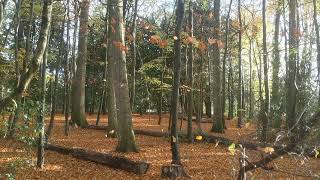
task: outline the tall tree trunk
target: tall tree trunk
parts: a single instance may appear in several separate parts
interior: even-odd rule
[[[278,6],[276,10],[275,21],[275,28],[273,46],[273,57],[272,66],[273,70],[272,75],[272,83],[271,104],[271,110],[270,117],[273,123],[273,127],[275,127],[279,128],[280,126],[280,95],[280,81],[279,77],[280,61],[279,40],[280,25],[281,7],[281,2],[280,0],[277,2]]]
[[[55,74],[54,82],[52,96],[52,107],[50,115],[50,120],[48,128],[45,135],[46,135],[46,142],[48,142],[51,136],[53,128],[55,116],[57,106],[58,90],[58,84],[59,76],[58,78],[59,72],[59,64],[58,62],[56,63]]]
[[[174,73],[172,91],[171,112],[172,116],[171,131],[171,140],[172,160],[172,164],[181,165],[181,160],[179,151],[178,138],[177,128],[178,112],[178,108],[179,90],[180,82],[181,60],[181,39],[180,35],[181,35],[182,24],[184,17],[184,0],[178,0],[177,4],[176,15],[176,26],[174,35],[177,38],[174,43],[174,57],[175,55],[174,62]]]
[[[138,0],[135,0],[134,10],[133,21],[133,28],[132,26],[133,32],[132,31],[133,41],[133,52],[132,69],[132,83],[131,100],[131,110],[134,111],[135,96],[136,82],[136,68],[137,50],[136,38],[137,26],[137,16]]]
[[[72,111],[71,116],[72,122],[76,123],[79,126],[85,126],[88,124],[86,119],[85,108],[85,89],[86,71],[87,49],[88,26],[89,7],[90,5],[90,0],[83,0],[80,4],[80,18],[79,39],[78,52],[76,73],[72,83]]]
[[[296,34],[299,30],[297,29],[296,14],[297,8],[296,4],[297,0],[290,0],[289,3],[289,70],[288,79],[287,100],[286,110],[287,118],[287,122],[288,128],[292,128],[294,126],[296,118],[295,116],[296,110],[296,96],[297,92],[296,85],[296,68],[297,52],[297,48],[296,50],[298,38]],[[291,139],[292,142],[295,139]]]
[[[70,3],[68,2],[71,0],[67,0],[66,9],[67,25],[66,29],[67,33],[67,41],[65,45],[64,62],[64,83],[65,87],[64,91],[65,109],[65,124],[64,133],[67,137],[69,134],[69,120],[70,102],[70,92],[69,73],[69,59],[70,41],[70,17],[69,13],[70,13],[69,7]],[[65,42],[63,41],[62,41],[63,43]]]
[[[232,67],[231,58],[229,58],[229,64],[228,81],[228,99],[229,99],[228,101],[229,105],[228,112],[228,118],[229,120],[233,119],[234,115],[234,88],[233,75],[233,71]],[[230,57],[232,56],[230,55],[229,55]]]
[[[110,0],[110,4],[116,6],[109,6],[109,14],[110,12],[109,21],[109,28],[111,28],[115,31],[109,30],[110,56],[111,67],[112,69],[111,73],[113,78],[113,82],[114,86],[117,90],[115,93],[116,97],[116,107],[117,113],[119,142],[118,141],[117,151],[124,152],[138,152],[138,147],[135,141],[135,136],[133,131],[132,118],[128,85],[127,76],[126,62],[126,58],[125,54],[126,48],[124,38],[124,26],[123,13],[120,9],[124,6],[123,1],[117,0]]]
[[[26,33],[26,46],[25,50],[26,52],[23,63],[23,73],[26,73],[29,59],[30,59],[30,55],[32,50],[31,33],[33,21],[34,12],[34,8],[35,0],[31,0],[30,3],[30,12],[29,20]]]
[[[4,17],[4,13],[7,1],[8,0],[0,0],[0,27],[1,29]]]
[[[74,0],[74,17],[75,15],[74,20],[75,22],[73,34],[72,53],[72,60],[71,67],[72,71],[71,69],[72,74],[71,72],[72,78],[71,77],[72,81],[75,77],[76,71],[76,46],[77,40],[76,36],[78,29],[78,21],[79,17],[78,6],[78,0]]]
[[[240,129],[243,125],[243,112],[242,105],[243,97],[242,92],[243,94],[242,81],[242,26],[241,9],[241,0],[238,0],[238,9],[239,27],[239,34],[238,39],[239,37],[238,52],[238,63],[239,67],[238,78],[238,95],[237,110],[238,122],[238,126]]]
[[[49,45],[48,47],[50,36],[49,32],[48,35],[48,43],[46,44],[45,51],[43,55],[43,58],[41,72],[41,106],[39,110],[38,125],[39,129],[38,130],[38,134],[37,153],[37,167],[41,168],[42,169],[44,165],[44,157],[45,137],[45,126],[46,106],[46,73],[47,67],[46,69],[47,63],[48,51]],[[49,28],[50,30],[50,25]]]
[[[192,126],[193,106],[193,65],[194,57],[193,53],[194,51],[192,42],[191,44],[189,44],[187,52],[188,53],[187,66],[187,86],[190,88],[188,92],[187,90],[187,118],[188,122],[187,133],[188,140],[193,143]],[[189,36],[193,38],[193,29],[194,31],[193,22],[193,4],[191,0],[189,3],[189,14],[188,21],[189,31]]]
[[[213,67],[214,77],[213,75],[214,81],[214,85],[213,89],[214,93],[214,103],[215,101],[214,108],[214,123],[211,129],[211,131],[220,133],[224,133],[224,123],[223,112],[222,107],[223,109],[222,96],[222,90],[221,75],[220,50],[218,46],[218,43],[217,43],[213,45]],[[213,38],[217,40],[220,40],[220,36],[218,31],[220,31],[220,0],[215,0],[214,3],[214,26],[215,32],[214,30]]]
[[[318,87],[319,95],[318,104],[320,107],[320,89],[319,91],[320,87],[320,35],[318,19],[316,18],[318,18],[317,13],[317,4],[316,0],[313,0],[313,5],[314,11],[313,16],[315,29],[316,35],[317,52],[317,59],[318,75]]]
[[[269,100],[269,90],[268,73],[268,69],[267,44],[266,38],[267,34],[266,23],[266,0],[263,0],[262,17],[263,15],[263,54],[264,72],[264,84],[265,88],[264,89],[265,91],[264,96],[265,94],[264,107],[261,109],[263,110],[262,114],[263,116],[262,117],[263,125],[261,141],[266,142],[267,138],[268,127],[269,119],[269,113],[270,109]]]
[[[233,1],[234,0],[231,0],[229,6],[226,22],[225,27],[226,27],[225,38],[225,47],[223,57],[222,77],[222,112],[223,118],[224,118],[226,99],[226,63],[228,52],[228,48],[229,44],[228,42],[229,36],[230,22],[229,24],[230,18],[231,9]],[[226,129],[225,122],[224,124],[224,128]],[[228,83],[228,89],[229,87],[229,81]],[[229,102],[229,108],[230,106],[230,100]],[[229,112],[228,114],[228,120],[229,118]],[[230,89],[227,91],[230,92]],[[230,110],[228,107],[228,111]]]

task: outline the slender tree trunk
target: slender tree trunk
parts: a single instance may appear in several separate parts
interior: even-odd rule
[[[253,94],[254,94],[253,91],[253,82],[252,84],[253,80],[251,79],[253,79],[252,64],[252,53],[255,53],[252,50],[252,40],[250,37],[249,42],[249,119],[251,119],[252,121],[253,117],[254,106],[253,101],[254,101]]]
[[[188,53],[187,66],[187,85],[190,89],[187,92],[187,108],[188,106],[187,113],[187,118],[188,122],[187,133],[188,140],[193,143],[192,126],[193,106],[193,66],[194,56],[193,54],[194,50],[192,42],[191,44],[189,44],[187,52]],[[193,4],[191,0],[189,3],[189,15],[188,20],[189,36],[193,38],[193,28],[194,30],[193,23]]]
[[[270,116],[273,123],[273,127],[275,127],[279,128],[280,126],[280,95],[280,81],[279,77],[280,63],[279,39],[280,25],[281,7],[281,3],[282,2],[278,1],[278,6],[276,11],[275,22],[274,42],[273,43],[273,57],[272,66],[273,70],[272,75],[272,84],[271,105],[271,111]]]
[[[26,35],[27,36],[26,39],[26,52],[23,63],[23,73],[25,73],[27,72],[27,68],[28,62],[30,58],[30,54],[32,49],[31,46],[32,48],[31,35],[32,25],[34,13],[34,8],[35,0],[31,0],[30,3],[30,10],[29,14],[30,12],[29,20],[27,28]]]
[[[126,48],[124,38],[124,26],[123,13],[120,9],[124,6],[123,1],[117,0],[110,0],[110,4],[115,5],[116,6],[109,6],[109,14],[110,12],[109,21],[109,28],[115,29],[113,30],[115,31],[109,30],[110,56],[110,60],[111,64],[113,81],[114,86],[117,91],[115,92],[116,98],[116,105],[118,125],[119,143],[118,141],[117,151],[124,152],[138,152],[138,146],[136,145],[132,122],[132,114],[130,105],[130,101],[128,85],[127,76],[126,62],[126,58],[125,54]],[[115,21],[117,23],[112,23]]]
[[[80,5],[81,12],[80,17],[79,41],[78,49],[77,66],[76,73],[72,83],[72,111],[71,116],[72,122],[76,123],[79,126],[85,126],[88,124],[86,119],[85,108],[85,83],[86,71],[87,49],[88,26],[89,7],[90,5],[90,0],[83,0]]]
[[[137,50],[136,38],[137,26],[137,16],[138,0],[135,0],[134,10],[133,21],[133,28],[132,26],[133,32],[132,31],[133,41],[133,52],[132,69],[132,84],[131,101],[131,110],[134,111],[135,96],[136,80],[136,68]]]
[[[229,104],[228,117],[229,120],[233,119],[234,115],[234,88],[233,75],[233,71],[232,67],[231,58],[229,58],[229,65],[228,82],[228,90],[229,94],[228,96],[229,102],[228,100]],[[229,56],[231,57],[230,54]]]
[[[238,52],[238,63],[239,67],[238,78],[238,99],[237,106],[238,122],[238,126],[240,129],[243,125],[243,114],[242,103],[243,99],[242,90],[243,90],[242,85],[242,26],[241,9],[241,2],[242,1],[238,0],[238,6],[239,30],[239,34],[238,39],[239,37]]]
[[[0,3],[0,27],[1,29],[4,17],[4,13],[7,1],[8,0],[1,0]]]
[[[229,24],[230,18],[231,9],[233,1],[234,0],[231,0],[229,6],[226,22],[225,27],[226,27],[225,38],[225,46],[223,58],[222,76],[222,105],[222,112],[223,118],[224,118],[226,99],[226,63],[228,52],[229,41],[228,43],[229,36],[230,22]],[[224,124],[223,125],[226,130],[226,128],[225,122],[223,119]],[[228,89],[229,87],[229,81],[228,83]],[[230,107],[230,100],[229,102],[229,107]],[[228,119],[230,118],[228,113]],[[227,91],[230,92],[230,89]],[[227,109],[229,109],[228,111],[230,110],[230,108]]]
[[[55,116],[57,105],[58,93],[57,91],[58,87],[58,83],[59,77],[58,78],[59,72],[59,63],[57,63],[56,66],[55,71],[55,75],[53,89],[52,96],[52,107],[50,115],[50,120],[48,128],[46,134],[46,142],[48,142],[51,136],[53,128]]]
[[[45,126],[46,106],[46,69],[47,63],[48,51],[49,45],[48,47],[49,41],[49,39],[47,45],[46,43],[45,51],[43,55],[42,67],[41,72],[41,106],[39,111],[38,124],[39,129],[38,130],[38,135],[37,154],[37,167],[42,169],[44,165],[44,157],[45,137]],[[50,35],[48,32],[48,37],[46,38],[50,39]],[[45,6],[47,5],[45,4],[49,2],[43,2],[45,3],[44,6]],[[49,28],[50,30],[50,25]]]
[[[269,90],[268,73],[268,69],[267,44],[266,35],[267,37],[266,26],[266,0],[263,0],[263,7],[262,11],[263,21],[263,54],[264,72],[264,83],[265,89],[264,96],[265,94],[264,107],[261,109],[263,110],[262,114],[263,114],[262,119],[263,123],[262,136],[261,138],[262,142],[266,142],[267,138],[268,127],[269,119],[270,106],[269,101]]]
[[[67,41],[65,46],[64,61],[64,78],[65,92],[64,96],[65,104],[65,124],[64,133],[67,137],[69,134],[69,120],[70,102],[70,86],[69,79],[70,81],[69,63],[69,59],[70,41],[70,18],[69,11],[70,13],[69,7],[70,3],[68,2],[71,0],[67,0],[66,8],[67,14],[67,30],[66,28],[67,34]],[[63,40],[62,42],[64,42]]]
[[[72,79],[71,77],[72,81],[75,77],[76,71],[76,47],[77,39],[76,37],[78,29],[78,20],[79,16],[78,9],[78,1],[76,0],[74,0],[74,12],[75,18],[74,20],[75,22],[73,34],[72,55],[72,61],[71,66],[72,72],[71,70],[72,74]]]
[[[174,73],[172,91],[171,112],[172,116],[171,133],[171,140],[172,160],[172,164],[181,165],[181,160],[179,151],[178,138],[177,128],[178,110],[178,105],[179,91],[180,81],[181,59],[181,39],[180,35],[181,35],[182,24],[184,17],[184,0],[178,0],[177,4],[176,15],[176,27],[175,32],[174,34],[177,38],[174,43],[174,54],[175,58],[174,65]]]

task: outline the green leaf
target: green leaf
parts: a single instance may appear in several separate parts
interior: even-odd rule
[[[233,143],[228,147],[229,152],[233,155],[235,154],[236,145]]]
[[[318,158],[319,153],[320,154],[318,150],[316,148],[315,151],[315,158]]]

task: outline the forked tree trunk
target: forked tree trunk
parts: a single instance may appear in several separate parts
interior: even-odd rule
[[[42,62],[43,56],[47,43],[49,30],[49,26],[51,22],[52,2],[51,0],[45,0],[44,3],[42,13],[42,19],[40,31],[36,49],[29,68],[26,73],[23,74],[20,79],[19,85],[9,96],[5,98],[0,101],[0,112],[1,112],[8,106],[12,106],[13,104],[13,100],[21,98],[29,86],[30,83],[33,77],[39,68],[39,66]]]

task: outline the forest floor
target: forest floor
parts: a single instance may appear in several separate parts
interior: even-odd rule
[[[140,135],[136,135],[136,140],[140,149],[140,153],[118,153],[114,151],[117,144],[117,139],[107,138],[104,131],[98,130],[75,128],[71,128],[69,137],[64,136],[64,119],[62,115],[57,115],[53,133],[50,142],[55,145],[60,145],[66,147],[76,147],[123,156],[133,160],[147,161],[151,164],[150,168],[145,175],[137,175],[120,170],[116,170],[108,167],[91,162],[77,159],[68,155],[64,155],[50,151],[45,151],[45,165],[43,169],[37,169],[34,165],[36,158],[36,150],[14,140],[8,140],[0,139],[0,175],[5,179],[9,179],[10,173],[14,172],[17,179],[159,179],[161,166],[170,164],[171,158],[170,144],[167,138],[163,138]],[[192,144],[186,143],[181,143],[180,146],[182,162],[187,173],[194,179],[236,179],[239,167],[239,151],[235,155],[231,155],[226,146],[218,145],[214,143],[197,142]],[[320,176],[320,159],[310,158],[312,159],[290,155],[286,155],[272,162],[269,166],[273,166],[274,170],[268,171],[259,169],[248,173],[249,179],[316,179],[314,175]],[[142,116],[134,115],[133,121],[135,129],[140,129],[156,131],[166,131],[168,126],[168,115],[164,116],[161,126],[157,125],[158,120],[158,116],[154,115],[146,115]],[[226,121],[228,127],[225,134],[214,134],[232,139],[236,142],[237,140],[254,136],[256,130],[254,125],[247,124],[245,128],[240,129],[236,128],[236,120]],[[259,160],[261,157],[261,152],[253,151],[246,151],[250,161]],[[205,132],[209,132],[212,125],[211,123],[201,123],[201,127]],[[95,124],[96,115],[87,116],[90,124]],[[107,122],[105,115],[99,123],[106,126]],[[183,120],[182,129],[186,129],[187,122]],[[196,127],[196,123],[192,126]]]

